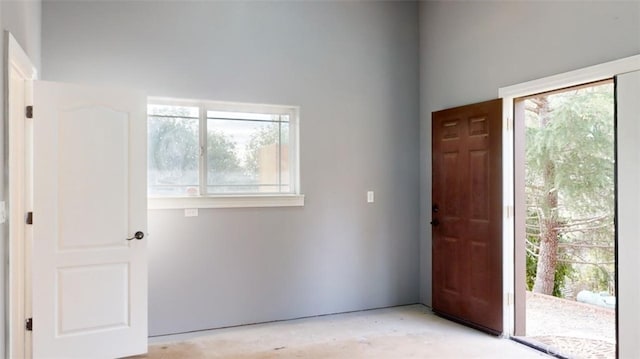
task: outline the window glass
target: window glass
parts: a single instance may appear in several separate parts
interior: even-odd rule
[[[289,145],[292,133],[291,114],[296,109],[289,107],[267,106],[268,113],[260,112],[265,109],[265,105],[238,104],[238,111],[229,111],[234,105],[206,102],[193,106],[162,104],[152,104],[148,105],[149,131],[149,170],[148,174],[149,194],[153,196],[175,196],[251,194],[295,194],[294,184],[297,179],[293,177],[296,172],[291,170]],[[206,129],[206,136],[200,136],[198,131]]]
[[[198,182],[199,145],[198,132],[199,124],[197,107],[186,107],[150,105],[149,110],[148,133],[148,190],[150,195],[191,195],[198,194]]]
[[[280,143],[280,125],[279,121],[267,120],[208,118],[208,185],[207,191],[213,193],[280,192],[280,167],[278,161],[281,152]]]

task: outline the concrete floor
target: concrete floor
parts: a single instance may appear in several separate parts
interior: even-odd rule
[[[548,356],[507,339],[500,339],[446,320],[433,315],[428,307],[420,305],[405,306],[254,325],[245,326],[154,338],[150,340],[149,354],[135,358],[166,359],[185,358],[371,358],[544,358]]]

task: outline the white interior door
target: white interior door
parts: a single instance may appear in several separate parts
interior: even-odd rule
[[[132,239],[138,231],[146,233],[146,97],[140,94],[110,89],[92,88],[76,85],[36,81],[34,89],[34,197],[32,270],[33,300],[33,358],[111,358],[138,354],[147,352],[147,277],[146,238]]]
[[[617,136],[617,176],[618,180],[617,207],[617,238],[618,265],[617,269],[618,283],[617,301],[618,309],[618,358],[640,358],[640,335],[638,331],[638,326],[640,322],[640,311],[637,306],[640,301],[640,278],[638,274],[640,267],[638,260],[640,256],[640,242],[638,238],[640,231],[640,147],[638,141],[640,135],[640,70],[616,76]]]

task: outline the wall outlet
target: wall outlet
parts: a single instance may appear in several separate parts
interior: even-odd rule
[[[368,191],[367,194],[367,202],[369,203],[373,203],[374,201],[374,191]]]
[[[185,217],[197,217],[198,215],[198,210],[197,208],[195,209],[185,209],[184,212]]]

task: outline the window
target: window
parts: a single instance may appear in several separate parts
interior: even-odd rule
[[[299,195],[298,160],[298,108],[291,106],[264,105],[183,100],[150,99],[148,106],[148,193],[150,197],[150,208],[174,208],[301,205],[304,198]]]

